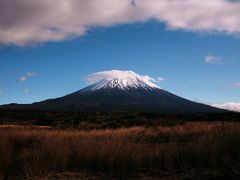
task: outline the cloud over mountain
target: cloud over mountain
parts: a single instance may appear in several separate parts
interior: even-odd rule
[[[240,3],[236,1],[222,0],[213,0],[209,1],[195,0],[186,0],[182,1],[178,0],[50,0],[33,1],[27,0],[0,0],[0,43],[5,44],[13,44],[22,46],[34,43],[39,43],[51,41],[60,41],[71,38],[83,36],[87,31],[93,27],[110,27],[119,24],[127,24],[139,22],[144,22],[148,20],[154,19],[160,22],[164,22],[169,29],[180,29],[188,31],[223,32],[227,34],[236,34],[240,33]]]
[[[240,112],[240,103],[233,102],[229,102],[227,103],[223,103],[215,104],[211,104],[212,106],[220,108],[229,110],[236,111]]]
[[[111,80],[116,78],[119,79],[123,80],[128,79],[135,78],[133,79],[137,78],[141,80],[146,81],[156,82],[155,78],[151,77],[148,75],[140,75],[132,71],[124,71],[116,70],[113,70],[109,71],[103,71],[94,73],[89,75],[84,78],[85,81],[91,84],[94,83],[98,82],[102,80]]]

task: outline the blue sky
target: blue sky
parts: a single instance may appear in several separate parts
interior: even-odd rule
[[[83,81],[83,77],[95,72],[117,69],[120,70],[131,70],[142,75],[148,75],[155,78],[160,77],[166,79],[157,84],[162,88],[181,96],[193,100],[208,103],[240,102],[240,39],[233,29],[223,29],[224,32],[215,32],[195,29],[183,28],[171,28],[165,23],[158,20],[144,19],[144,22],[119,23],[111,25],[97,26],[93,28],[89,28],[82,34],[69,38],[65,38],[55,40],[49,39],[24,39],[20,41],[13,39],[9,42],[2,38],[0,33],[0,41],[2,44],[0,48],[0,104],[13,103],[30,103],[50,98],[59,97],[78,90],[86,86],[86,82]],[[59,29],[51,29],[54,34]]]
[[[166,80],[160,83],[159,86],[165,89],[187,98],[205,102],[217,102],[240,101],[239,89],[233,87],[233,84],[239,81],[240,73],[239,69],[240,65],[240,39],[231,36],[221,35],[205,35],[197,33],[189,33],[182,31],[170,31],[166,30],[163,24],[156,22],[150,22],[140,25],[123,25],[106,29],[96,29],[89,32],[88,35],[77,39],[54,43],[47,43],[40,45],[25,47],[8,46],[0,49],[1,58],[0,65],[0,89],[5,93],[0,98],[1,104],[13,102],[22,103],[29,103],[49,98],[59,97],[80,89],[87,85],[82,78],[91,73],[106,70],[118,69],[123,70],[132,70],[142,75],[148,75],[152,77],[162,77]],[[208,55],[221,57],[221,62],[211,64],[204,61]],[[28,72],[33,72],[37,74],[33,77],[29,77],[26,81],[18,82],[19,78]],[[24,92],[26,88],[30,91],[28,93]]]

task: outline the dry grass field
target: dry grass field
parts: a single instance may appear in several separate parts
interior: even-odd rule
[[[0,126],[0,174],[3,179],[67,179],[96,179],[100,178],[104,179],[135,178],[147,178],[151,179],[160,177],[170,179],[201,177],[234,178],[240,177],[240,123],[221,122],[211,123],[187,123],[182,125],[170,126],[158,126],[149,128],[141,126],[137,127],[102,130],[66,130],[52,129],[48,127],[20,126]]]

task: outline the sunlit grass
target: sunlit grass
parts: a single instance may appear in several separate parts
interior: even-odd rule
[[[63,172],[74,172],[82,170],[97,171],[106,173],[115,172],[120,175],[141,171],[180,171],[188,168],[193,169],[211,167],[220,167],[240,162],[240,123],[217,123],[190,123],[169,127],[158,126],[153,128],[140,127],[124,128],[112,130],[92,130],[88,131],[66,130],[57,130],[46,128],[42,128],[18,126],[2,126],[0,129],[0,172],[5,177],[20,175],[26,177],[33,176],[45,176],[52,173]]]

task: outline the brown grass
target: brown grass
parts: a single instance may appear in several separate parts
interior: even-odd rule
[[[32,179],[37,176],[46,176],[53,173],[62,172],[78,172],[83,170],[87,170],[96,172],[115,173],[120,176],[135,172],[173,172],[206,168],[220,168],[224,167],[229,168],[240,164],[240,123],[186,123],[188,124],[171,127],[161,127],[149,128],[141,127],[125,128],[113,130],[96,130],[86,131],[64,130],[55,130],[43,128],[36,128],[12,126],[2,126],[0,129],[0,173],[4,178],[21,177]]]

